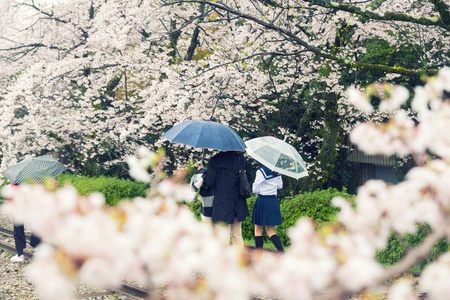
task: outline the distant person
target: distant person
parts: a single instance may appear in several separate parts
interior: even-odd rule
[[[260,166],[256,173],[255,180],[252,186],[253,192],[257,194],[257,198],[252,215],[252,222],[254,225],[254,230],[255,248],[263,248],[263,229],[266,228],[267,235],[275,246],[278,251],[284,251],[283,246],[278,235],[275,232],[275,226],[282,224],[281,214],[277,196],[277,190],[282,188],[283,184],[281,175],[264,166]]]
[[[246,170],[247,178],[251,183],[251,176],[248,162],[243,154],[235,151],[222,151],[212,157],[208,164],[208,168],[205,174],[203,183],[206,187],[213,188],[214,192],[214,201],[212,207],[211,220],[214,224],[221,223],[230,224],[230,235],[232,244],[242,249],[244,248],[244,243],[242,235],[242,223],[249,214],[248,206],[246,199],[241,198],[239,190],[239,171],[243,169]],[[199,169],[204,167],[200,164]]]
[[[24,256],[23,254],[26,247],[26,242],[25,229],[24,224],[16,224],[13,219],[13,227],[15,246],[17,254],[12,257],[11,260],[13,262],[19,262],[24,261]],[[31,234],[30,240],[30,244],[32,247],[36,247],[40,244],[41,240],[37,235]],[[8,197],[8,201],[12,201],[11,197]],[[18,185],[11,184],[12,187]]]

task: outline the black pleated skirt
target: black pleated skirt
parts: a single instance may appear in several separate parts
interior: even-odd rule
[[[253,212],[252,219],[252,223],[256,225],[265,226],[273,226],[282,224],[282,222],[279,203],[276,195],[266,196],[258,195]]]

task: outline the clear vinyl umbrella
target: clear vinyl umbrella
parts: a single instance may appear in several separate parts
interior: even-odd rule
[[[246,146],[247,146],[246,151],[250,156],[271,170],[290,177],[297,179],[308,176],[306,165],[304,161],[296,149],[291,145],[284,141],[271,136],[265,136],[252,139],[245,142]]]

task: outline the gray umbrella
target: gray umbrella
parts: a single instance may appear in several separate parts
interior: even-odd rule
[[[23,182],[28,180],[33,181],[37,181],[42,182],[48,177],[55,177],[68,169],[55,159],[48,155],[44,155],[37,157],[23,160],[16,164],[8,168],[3,174],[11,183],[15,184],[19,184]]]

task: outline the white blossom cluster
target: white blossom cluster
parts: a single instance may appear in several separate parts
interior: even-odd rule
[[[77,280],[101,286],[117,286],[122,278],[141,281],[150,286],[165,286],[168,299],[247,299],[254,293],[288,299],[340,299],[358,292],[368,292],[393,277],[404,272],[419,259],[428,253],[440,238],[450,238],[450,194],[448,188],[450,181],[450,167],[445,134],[441,134],[438,124],[445,124],[450,103],[442,99],[444,91],[450,91],[450,70],[445,68],[425,86],[418,89],[414,100],[419,122],[414,126],[404,126],[403,122],[367,126],[365,130],[378,131],[381,137],[388,134],[390,138],[373,140],[373,134],[357,134],[354,138],[358,146],[382,144],[393,151],[408,149],[415,152],[421,164],[410,171],[404,181],[396,185],[390,185],[378,180],[369,181],[358,190],[354,209],[348,199],[336,198],[332,202],[340,208],[338,223],[329,224],[316,232],[312,221],[302,217],[289,232],[292,245],[285,253],[256,252],[250,256],[227,244],[228,229],[198,221],[186,207],[177,205],[177,201],[192,199],[189,187],[174,178],[164,179],[157,176],[150,178],[142,176],[147,164],[155,165],[155,157],[150,151],[140,150],[139,159],[129,158],[130,172],[145,181],[149,181],[152,187],[148,197],[121,202],[117,207],[105,207],[103,197],[97,194],[79,196],[73,187],[67,186],[52,192],[48,190],[49,185],[26,185],[5,189],[2,193],[14,199],[1,207],[19,222],[28,222],[35,233],[43,237],[43,244],[38,247],[28,272],[44,299],[71,299],[72,286]],[[375,259],[376,250],[385,248],[390,232],[414,233],[417,224],[429,223],[433,229],[426,242],[414,249],[399,263],[389,268],[382,267]],[[450,255],[446,253],[428,266],[421,275],[419,288],[427,292],[432,299],[445,299],[450,291],[448,283]],[[409,280],[400,280],[388,293],[389,299],[418,299]],[[402,89],[393,88],[391,96],[395,99],[404,97]],[[438,157],[423,156],[426,150],[433,151]],[[414,134],[398,134],[405,130]],[[361,93],[359,101],[366,101]]]
[[[215,119],[244,133],[256,135],[265,130],[265,119],[274,114],[285,114],[283,107],[291,96],[293,103],[303,102],[307,108],[317,105],[317,109],[325,110],[323,94],[337,95],[341,100],[338,111],[343,128],[349,131],[360,115],[352,112],[343,101],[345,88],[341,83],[342,65],[316,57],[306,46],[332,52],[337,58],[350,62],[365,52],[364,41],[379,37],[399,47],[432,45],[422,54],[421,61],[430,65],[439,65],[450,44],[447,32],[440,26],[422,26],[411,22],[362,20],[360,15],[310,4],[307,0],[278,1],[276,6],[248,0],[212,2],[204,7],[190,2],[147,0],[131,0],[91,1],[85,0],[59,1],[3,0],[0,6],[1,67],[0,82],[0,135],[1,145],[2,171],[19,160],[43,150],[61,153],[67,147],[81,155],[80,163],[96,159],[113,148],[120,161],[134,153],[142,142],[153,151],[165,141],[156,140],[169,126],[190,119]],[[399,13],[416,20],[419,16],[432,21],[439,16],[429,3],[409,0],[400,1],[381,1],[379,7],[348,1],[341,2],[378,14]],[[334,45],[341,29],[347,27],[354,30],[351,43]],[[315,155],[302,150],[320,148],[321,139],[310,141],[318,145],[300,144],[299,150],[314,161]],[[280,123],[276,125],[289,135],[296,133],[298,138],[306,138],[295,131],[293,124]],[[192,58],[186,59],[196,29],[200,33]],[[300,99],[291,91],[308,90],[310,99]],[[320,120],[311,120],[311,128],[322,130],[326,124]],[[271,60],[271,73],[263,63]],[[349,73],[356,79],[359,73],[350,69]],[[175,46],[171,38],[178,35]],[[239,13],[249,18],[238,18]],[[390,79],[396,75],[386,74]]]

